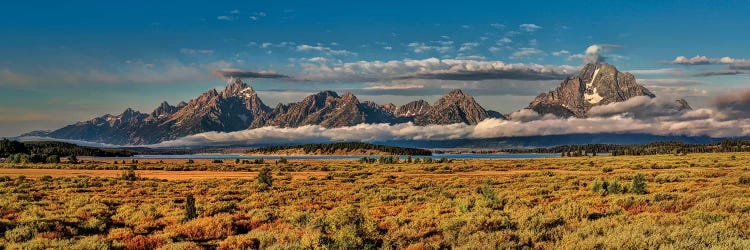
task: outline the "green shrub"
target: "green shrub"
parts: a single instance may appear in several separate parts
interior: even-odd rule
[[[647,188],[646,181],[644,175],[639,173],[634,176],[632,180],[631,190],[633,193],[640,194],[646,194],[647,192]]]
[[[626,191],[622,185],[620,184],[618,180],[615,180],[608,184],[607,188],[607,192],[610,194],[619,194],[624,192],[625,191]]]
[[[5,232],[5,239],[9,242],[17,243],[26,241],[32,239],[37,232],[35,228],[29,225],[22,225],[14,228]]]
[[[266,191],[271,189],[272,187],[273,181],[273,177],[271,171],[271,169],[267,167],[263,167],[260,171],[256,180],[257,188],[260,191]]]

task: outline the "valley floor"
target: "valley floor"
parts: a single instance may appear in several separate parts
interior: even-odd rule
[[[217,163],[202,159],[191,163],[180,160],[126,162],[100,161],[77,164],[0,164],[0,248],[15,249],[51,248],[66,249],[144,249],[255,248],[290,249],[364,249],[368,248],[409,249],[467,248],[472,249],[512,248],[571,249],[715,248],[750,249],[750,153],[710,153],[679,156],[674,155],[487,160],[455,160],[449,163],[362,164],[352,160],[291,160],[287,163],[237,164],[232,161]],[[262,168],[270,168],[273,181],[269,190],[260,189],[257,179]],[[194,195],[197,218],[185,220],[187,195]],[[645,193],[637,187],[637,175],[643,175],[646,185]],[[133,168],[137,178],[129,178],[126,171]]]

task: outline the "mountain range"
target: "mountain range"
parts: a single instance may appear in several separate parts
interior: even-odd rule
[[[349,126],[365,123],[387,123],[391,124],[412,122],[416,125],[423,125],[464,123],[472,125],[489,118],[506,119],[501,113],[485,109],[471,96],[458,89],[450,91],[432,104],[420,99],[400,106],[389,103],[382,105],[369,101],[360,102],[352,93],[339,94],[332,91],[324,91],[308,96],[299,102],[277,105],[273,108],[266,106],[251,87],[238,78],[229,78],[227,86],[221,91],[211,89],[192,100],[173,105],[163,101],[152,113],[142,113],[129,108],[119,115],[107,115],[69,125],[53,131],[35,131],[24,135],[125,145],[140,145],[157,143],[199,133],[212,131],[229,132],[268,126],[287,127],[296,127],[308,125],[319,125],[327,128]],[[586,117],[586,112],[594,106],[624,101],[635,96],[655,97],[648,89],[637,84],[632,74],[619,72],[612,64],[586,64],[578,75],[567,78],[555,90],[538,95],[527,107],[541,114],[552,114],[562,117]],[[685,109],[690,107],[684,100],[677,100]]]

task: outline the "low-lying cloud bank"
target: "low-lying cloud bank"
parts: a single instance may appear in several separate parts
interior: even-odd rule
[[[153,145],[153,147],[165,147],[207,145],[258,144],[281,143],[311,143],[345,141],[432,140],[479,139],[507,137],[573,134],[622,133],[644,133],[658,135],[672,135],[726,137],[750,136],[750,114],[740,111],[750,103],[750,90],[744,94],[734,94],[716,98],[717,109],[679,110],[680,106],[673,100],[643,97],[632,98],[624,102],[608,104],[591,109],[588,118],[573,118],[563,119],[548,115],[543,116],[533,111],[524,109],[511,114],[509,120],[487,119],[475,125],[462,124],[418,126],[411,123],[399,124],[362,124],[348,127],[326,128],[315,125],[291,128],[268,127],[227,133],[211,132],[193,135]]]

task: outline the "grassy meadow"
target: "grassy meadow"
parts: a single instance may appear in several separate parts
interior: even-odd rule
[[[120,161],[85,159],[81,164],[0,164],[0,249],[385,249],[652,249],[693,249],[697,248],[750,249],[750,153],[706,153],[684,155],[571,157],[561,158],[490,160],[456,160],[446,163],[361,163],[356,160],[303,160],[248,162],[197,160],[191,163],[181,160]]]

